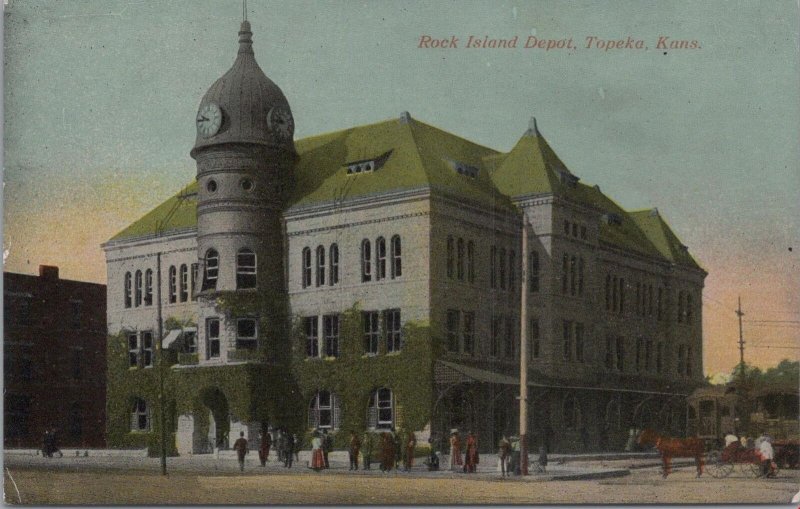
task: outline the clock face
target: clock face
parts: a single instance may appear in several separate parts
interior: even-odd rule
[[[197,129],[199,134],[204,137],[209,137],[215,135],[219,130],[221,126],[223,118],[221,108],[215,103],[209,103],[201,106],[196,119]]]
[[[267,118],[270,130],[274,132],[280,139],[291,139],[294,131],[294,123],[290,112],[285,108],[278,106],[270,110]]]

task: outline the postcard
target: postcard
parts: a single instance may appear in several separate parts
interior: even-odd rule
[[[6,0],[4,7],[3,250],[4,502],[23,505],[562,504],[790,503],[800,480],[800,280],[799,63],[797,1],[666,0],[333,2],[320,0]]]

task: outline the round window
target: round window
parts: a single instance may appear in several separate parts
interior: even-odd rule
[[[206,187],[208,192],[211,193],[215,193],[217,190],[217,184],[215,180],[209,180],[207,183]]]
[[[253,181],[249,179],[243,179],[240,184],[241,184],[242,189],[246,191],[249,191],[253,189],[254,185]]]

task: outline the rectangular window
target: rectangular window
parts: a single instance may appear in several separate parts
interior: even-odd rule
[[[497,287],[497,249],[495,245],[490,248],[490,287],[493,289]]]
[[[402,338],[400,314],[400,309],[392,309],[384,311],[384,319],[386,331],[387,343],[387,352],[399,352],[402,348]]]
[[[506,265],[507,261],[506,254],[506,250],[501,248],[499,258],[499,280],[500,288],[504,290],[506,289]]]
[[[176,267],[172,266],[169,269],[169,303],[177,303],[177,272]],[[137,298],[137,307],[138,305],[138,296]]]
[[[206,358],[208,359],[220,357],[220,321],[216,318],[209,318],[206,323],[206,334],[207,338],[206,351]]]
[[[511,250],[509,253],[509,277],[508,286],[510,291],[514,291],[516,283],[516,260],[515,251]]]
[[[574,333],[575,339],[575,359],[579,362],[584,362],[584,325],[581,323],[575,323]]]
[[[153,366],[153,333],[150,331],[142,331],[141,334],[142,339],[142,343],[143,367],[149,367]]]
[[[456,272],[456,276],[459,281],[463,281],[465,273],[465,248],[463,239],[459,238],[457,242],[457,255]]]
[[[464,312],[463,331],[463,344],[464,352],[470,355],[474,355],[474,351],[475,313],[473,312]]]
[[[539,323],[538,319],[530,319],[529,324],[530,350],[529,355],[530,359],[537,359],[541,356],[540,345],[540,332]]]
[[[474,269],[475,253],[474,242],[470,240],[467,245],[467,265],[468,279],[469,283],[474,283],[475,279],[475,267]]]
[[[563,321],[563,358],[568,361],[572,360],[572,331],[573,323],[570,321]]]
[[[323,318],[324,345],[325,349],[324,353],[326,357],[338,357],[339,351],[339,315],[324,315]]]
[[[447,310],[447,340],[448,350],[452,352],[460,352],[460,347],[459,342],[460,312],[457,310]]]
[[[364,329],[364,345],[365,353],[372,355],[378,354],[380,333],[379,322],[379,314],[375,311],[367,311],[362,313],[362,317]]]
[[[645,370],[649,372],[652,370],[653,340],[645,340],[645,354],[644,358]]]
[[[236,350],[256,350],[257,346],[257,320],[254,318],[238,318],[237,322]]]
[[[138,338],[137,334],[133,333],[128,335],[129,364],[129,367],[139,367],[139,360],[140,356]]]
[[[617,370],[621,372],[624,371],[624,359],[625,355],[624,346],[624,338],[620,336],[616,338],[616,358]]]
[[[80,328],[82,321],[82,301],[70,301],[71,317],[71,327],[74,329]]]
[[[570,273],[570,295],[575,296],[577,288],[576,284],[577,280],[577,268],[576,257],[572,256],[570,259],[569,271]]]
[[[529,255],[529,289],[530,293],[537,293],[539,290],[539,273],[540,269],[539,264],[539,257],[538,252],[532,251]]]
[[[562,293],[567,294],[569,283],[569,256],[565,253],[562,258]]]
[[[83,354],[80,349],[72,349],[72,364],[71,375],[74,380],[80,380],[82,377],[82,362]]]
[[[197,349],[196,338],[196,332],[191,332],[187,331],[182,333],[183,339],[183,351],[186,353],[196,353]]]
[[[511,359],[515,358],[516,354],[515,328],[515,320],[513,317],[507,316],[505,322],[504,352],[505,357]]]
[[[314,358],[319,357],[319,347],[318,324],[318,316],[304,317],[304,325],[306,340],[306,356]]]
[[[656,358],[656,373],[663,373],[663,354],[664,346],[662,342],[657,343]]]
[[[257,271],[256,254],[252,251],[248,249],[242,249],[237,254],[237,289],[247,289],[256,288],[257,284]],[[183,271],[185,266],[181,267],[183,280]],[[182,281],[182,291],[185,285]]]
[[[446,270],[447,276],[450,280],[454,277],[455,269],[455,241],[452,236],[448,236],[447,241],[447,247]]]
[[[687,348],[686,359],[686,375],[688,376],[692,376],[693,366],[693,362],[692,346],[688,346]]]
[[[500,338],[499,337],[502,332],[502,315],[495,315],[492,317],[491,328],[491,332],[490,355],[493,357],[499,357],[500,342]]]
[[[642,338],[638,338],[636,341],[635,358],[635,367],[637,372],[641,371],[642,367],[643,353],[643,349],[644,347]]]

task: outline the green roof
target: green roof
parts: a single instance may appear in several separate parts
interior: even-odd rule
[[[193,182],[176,194],[158,206],[114,236],[111,241],[156,235],[196,227],[197,219],[196,210],[197,198],[197,183]]]
[[[700,268],[660,215],[647,210],[629,213],[595,187],[578,182],[539,132],[534,123],[509,153],[500,153],[406,116],[399,118],[306,138],[295,142],[298,158],[294,171],[296,182],[289,208],[317,205],[405,190],[426,189],[488,207],[513,208],[512,197],[531,195],[555,195],[569,201],[593,208],[603,215],[619,217],[619,224],[607,221],[600,222],[600,242],[646,256],[696,268]],[[151,236],[196,227],[197,182],[191,184],[113,237],[111,241]],[[365,161],[377,161],[374,171],[348,174],[348,166]],[[457,173],[456,167],[476,172],[475,177]]]
[[[510,200],[495,188],[481,159],[498,152],[473,143],[416,120],[391,119],[380,123],[368,125],[299,140],[296,144],[299,160],[295,168],[296,185],[290,206],[302,206],[370,196],[388,192],[424,188],[469,199],[480,204],[507,207],[512,207]],[[374,160],[388,153],[388,158],[379,169],[368,173],[348,174],[348,164],[360,161]],[[457,163],[478,169],[477,177],[473,178],[457,173],[452,166]]]

